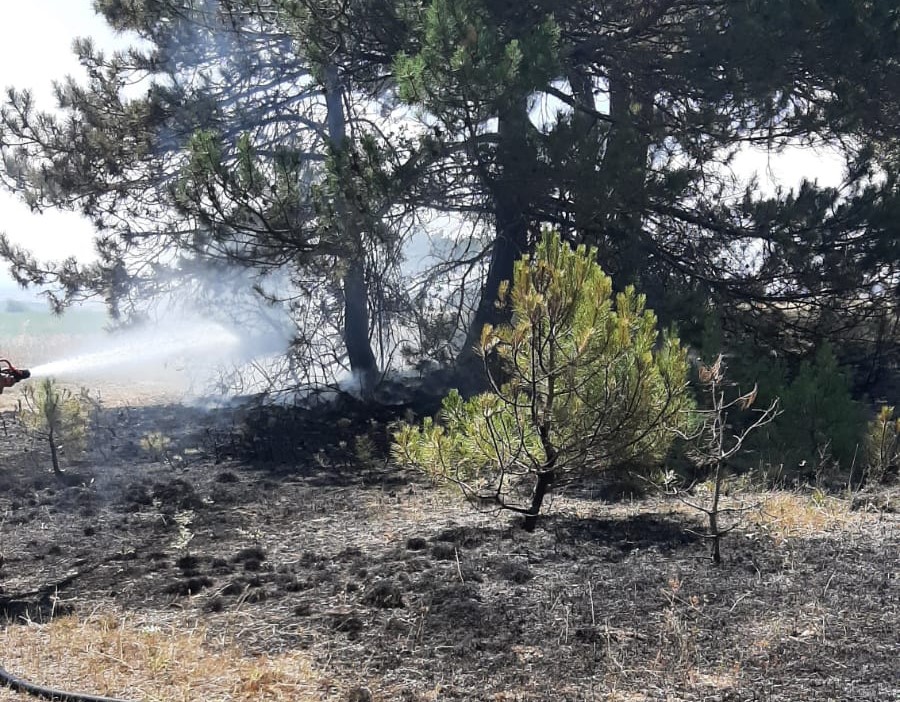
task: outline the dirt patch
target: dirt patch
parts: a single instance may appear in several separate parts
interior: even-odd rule
[[[706,559],[706,544],[690,531],[699,525],[679,504],[648,500],[611,505],[581,497],[556,498],[555,511],[530,536],[519,529],[515,519],[471,512],[412,475],[395,473],[379,456],[386,426],[317,416],[274,441],[258,443],[254,461],[249,459],[240,415],[224,411],[213,413],[162,403],[111,408],[98,417],[92,453],[65,464],[77,479],[61,482],[48,473],[46,458],[7,412],[0,440],[0,605],[9,621],[2,633],[11,646],[29,631],[23,621],[46,621],[64,611],[87,617],[99,608],[150,625],[156,620],[189,630],[201,624],[207,641],[225,641],[246,658],[302,655],[319,677],[291,699],[455,700],[695,700],[900,699],[896,662],[900,638],[900,544],[897,513],[877,508],[885,500],[820,502],[813,494],[781,495],[776,508],[730,534],[723,547],[726,564],[716,569]],[[166,457],[153,457],[141,448],[140,438],[157,431],[172,439]],[[20,674],[43,678],[47,666],[36,657]],[[191,698],[203,691],[185,679],[182,690]],[[278,426],[292,427],[286,416],[277,417]]]

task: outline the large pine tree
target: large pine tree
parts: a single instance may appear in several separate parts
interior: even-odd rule
[[[124,3],[107,0],[96,6],[115,29],[135,32],[143,41],[139,48],[108,57],[84,40],[75,49],[90,78],[85,86],[68,79],[57,90],[59,113],[38,112],[27,92],[10,91],[4,109],[0,146],[5,160],[4,182],[34,208],[61,207],[77,209],[92,220],[98,232],[99,262],[86,267],[72,261],[43,267],[23,250],[0,240],[0,252],[12,262],[21,282],[54,285],[60,307],[83,295],[104,294],[114,313],[135,314],[148,298],[188,284],[201,293],[210,268],[217,283],[237,264],[250,273],[238,279],[291,306],[299,328],[295,371],[330,365],[332,372],[310,372],[315,379],[330,379],[336,364],[353,370],[365,391],[371,390],[379,368],[372,345],[369,284],[374,261],[393,260],[398,242],[388,216],[393,207],[387,174],[396,164],[393,157],[383,161],[384,140],[364,123],[365,111],[354,106],[353,85],[334,57],[343,55],[331,36],[320,31],[314,41],[305,33],[315,26],[314,3],[248,3],[233,1]]]
[[[782,345],[797,337],[835,334],[889,308],[895,316],[898,273],[896,164],[882,155],[896,140],[894,109],[900,96],[900,30],[895,3],[804,3],[763,0],[752,2],[512,2],[508,0],[421,0],[410,12],[414,51],[399,54],[396,65],[403,98],[428,109],[452,140],[467,140],[475,174],[496,225],[490,267],[469,340],[499,313],[493,305],[499,280],[509,279],[516,252],[525,249],[540,223],[553,222],[573,241],[596,245],[602,263],[618,285],[637,284],[665,318],[697,324],[712,304],[720,308],[732,329],[750,327]],[[742,147],[753,144],[773,149],[826,144],[841,150],[848,161],[845,182],[839,190],[815,186],[814,173],[797,189],[766,197],[734,176],[729,163]],[[557,120],[528,120],[528,111],[551,97],[567,107]]]

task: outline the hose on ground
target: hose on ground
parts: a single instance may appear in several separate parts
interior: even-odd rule
[[[0,684],[5,685],[18,692],[30,694],[42,698],[59,702],[130,702],[128,701],[109,697],[63,691],[34,684],[13,675],[0,666]]]

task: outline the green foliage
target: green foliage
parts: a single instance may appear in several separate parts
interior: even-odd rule
[[[238,263],[257,275],[261,297],[269,272],[285,273],[295,285],[283,291],[298,327],[289,379],[322,357],[319,347],[337,348],[337,336],[386,339],[397,324],[380,308],[369,325],[363,300],[384,300],[384,289],[436,291],[400,267],[402,238],[425,222],[469,218],[482,249],[458,247],[445,265],[469,289],[442,294],[440,316],[457,312],[457,301],[486,290],[483,309],[493,310],[497,281],[512,277],[512,264],[542,221],[561,222],[569,239],[594,245],[618,284],[635,283],[661,318],[676,321],[684,335],[701,321],[696,312],[715,304],[729,330],[751,327],[771,337],[770,348],[805,349],[812,339],[836,337],[896,297],[898,194],[898,52],[900,33],[895,0],[856,2],[702,2],[684,3],[415,0],[337,3],[332,0],[281,0],[259,3],[98,0],[95,7],[113,28],[144,38],[134,51],[104,53],[86,39],[74,45],[87,80],[59,80],[56,112],[41,112],[28,91],[10,90],[0,106],[0,180],[34,209],[77,207],[99,232],[97,262],[42,262],[0,235],[0,252],[22,284],[44,286],[62,306],[88,295],[106,299],[115,313],[139,312],[149,294],[204,287],[206,264]],[[730,177],[727,166],[743,144],[755,143],[773,150],[825,141],[848,158],[840,189],[806,184],[767,195]],[[421,109],[421,125],[397,124],[395,109],[401,99]],[[811,310],[800,319],[782,313],[782,303]],[[496,274],[483,284],[473,272],[477,262]],[[474,314],[472,342],[490,314]],[[493,249],[483,227],[491,221],[496,229]],[[343,113],[346,130],[328,125]],[[210,294],[216,312],[230,307]],[[332,98],[321,110],[321,88]]]
[[[758,383],[759,402],[767,404],[780,397],[781,412],[772,423],[760,428],[747,442],[747,453],[735,459],[735,470],[763,469],[772,480],[813,481],[831,476],[843,483],[853,467],[861,465],[866,421],[863,406],[853,398],[850,379],[838,362],[830,345],[822,344],[813,358],[792,366],[788,358],[756,354],[735,354],[730,360],[730,375],[744,391]]]
[[[444,113],[486,108],[488,114],[494,106],[514,96],[528,94],[551,79],[558,71],[559,29],[551,16],[546,15],[534,22],[521,20],[526,16],[518,11],[519,22],[495,14],[480,0],[434,0],[409,18],[410,24],[420,26],[422,42],[416,54],[400,52],[393,62],[401,99],[412,104],[422,104]],[[455,96],[448,100],[448,93]]]
[[[866,480],[873,483],[883,482],[887,478],[891,471],[896,471],[900,461],[900,418],[894,418],[895,408],[887,405],[881,407],[876,417],[868,424],[866,436]]]
[[[895,286],[880,279],[897,261],[894,227],[898,205],[896,176],[873,180],[871,174],[887,168],[869,145],[890,132],[896,97],[875,99],[871,74],[896,86],[897,64],[889,59],[900,37],[892,1],[864,3],[706,2],[658,5],[650,11],[646,3],[610,2],[594,13],[578,2],[511,3],[488,0],[421,0],[408,3],[409,39],[393,61],[401,100],[423,107],[441,126],[434,132],[454,155],[463,140],[476,165],[471,171],[499,223],[491,267],[508,277],[504,241],[518,242],[504,216],[533,227],[551,216],[573,227],[563,234],[598,247],[604,265],[619,285],[636,283],[662,319],[677,321],[682,332],[689,332],[692,313],[714,302],[733,330],[735,318],[779,338],[773,346],[837,335],[836,325],[823,333],[826,315],[811,312],[801,325],[781,313],[778,305],[744,305],[750,300],[773,302],[785,299],[840,310],[840,321],[863,318],[860,305],[845,304],[855,290],[868,300],[878,288],[885,303]],[[838,144],[841,132],[864,134],[866,146],[848,150],[848,183],[840,189],[818,187],[811,182],[764,197],[755,181],[743,185],[711,175],[733,158],[744,142],[764,143],[774,150],[831,135]],[[526,119],[547,94],[563,101],[571,114],[547,110],[539,125]],[[761,235],[766,247],[747,247]]]
[[[427,419],[421,427],[403,425],[395,435],[394,455],[400,462],[418,466],[438,481],[453,484],[470,499],[526,514],[526,528],[532,528],[547,491],[573,478],[581,469],[604,470],[621,461],[653,461],[661,458],[671,442],[670,426],[678,423],[688,400],[684,382],[687,369],[686,353],[673,334],[658,335],[656,316],[644,307],[644,298],[629,287],[614,297],[611,280],[596,263],[596,251],[582,246],[573,251],[555,232],[546,231],[534,255],[524,257],[516,263],[512,287],[504,286],[502,301],[512,309],[512,322],[497,327],[485,326],[479,346],[494,390],[465,400],[455,390],[444,399],[440,424]],[[522,493],[531,487],[530,499]]]
[[[782,393],[784,415],[774,424],[776,443],[786,460],[815,467],[820,460],[820,452],[825,451],[844,468],[849,468],[861,447],[865,421],[862,409],[852,398],[848,377],[840,368],[830,346],[824,343],[818,350],[813,360],[802,363],[796,376]]]
[[[54,473],[61,473],[58,455],[58,445],[63,445],[68,451],[73,453],[84,450],[88,434],[89,422],[89,403],[84,393],[77,395],[68,389],[60,386],[51,378],[44,378],[35,383],[26,385],[23,391],[23,398],[19,400],[18,415],[23,424],[32,436],[45,441],[49,444]]]
[[[717,310],[711,309],[704,309],[701,319],[698,337],[700,354],[700,358],[707,361],[714,359],[720,354],[723,348],[723,332],[721,318]]]
[[[539,466],[547,462],[535,427],[528,422],[518,425],[514,406],[496,394],[485,393],[466,400],[454,389],[442,402],[441,423],[436,423],[430,418],[425,419],[421,427],[404,424],[395,435],[395,457],[404,463],[416,466],[424,470],[437,482],[449,481],[460,488],[467,496],[478,496],[491,491],[499,470],[511,475],[520,467],[519,475],[524,475],[531,470],[531,462]],[[516,465],[521,458],[524,464]]]
[[[190,158],[188,172],[194,175],[205,175],[211,172],[218,173],[223,170],[223,146],[220,136],[215,130],[199,130],[192,135],[189,141],[188,148]]]

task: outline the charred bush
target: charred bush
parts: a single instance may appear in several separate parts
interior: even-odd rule
[[[376,401],[361,401],[348,394],[339,394],[333,401],[312,408],[300,406],[260,406],[248,411],[239,427],[236,440],[239,457],[250,462],[265,464],[306,464],[312,458],[330,466],[338,467],[350,465],[383,465],[390,455],[391,437],[389,426],[412,413],[423,417],[436,404],[425,395],[416,395],[411,401],[398,404],[383,404]]]
[[[401,590],[394,582],[387,580],[383,580],[375,583],[366,590],[363,597],[363,602],[377,608],[388,609],[400,608],[404,607],[404,603]]]
[[[166,593],[181,596],[188,596],[196,594],[213,585],[212,579],[207,576],[197,576],[173,583],[166,588]]]
[[[427,548],[428,543],[426,539],[422,537],[410,537],[406,543],[406,549],[413,551],[419,551],[423,550]]]
[[[177,559],[176,566],[187,576],[191,576],[196,574],[200,561],[196,556],[188,554]]]
[[[256,545],[242,549],[235,554],[232,559],[235,562],[244,562],[244,563],[252,561],[259,563],[267,559],[267,552],[261,547]]]
[[[193,485],[189,482],[179,477],[167,482],[158,482],[153,485],[151,493],[152,498],[159,501],[163,509],[179,509],[184,510],[200,508],[204,505],[201,497],[197,495]]]

